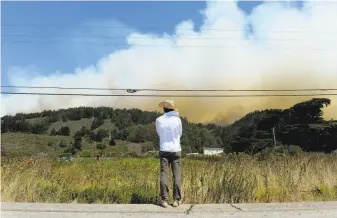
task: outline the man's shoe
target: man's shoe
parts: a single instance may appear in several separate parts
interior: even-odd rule
[[[167,208],[169,206],[167,202],[165,201],[161,201],[160,205],[164,208]]]
[[[181,201],[177,200],[175,200],[172,206],[174,207],[178,207],[181,203]]]

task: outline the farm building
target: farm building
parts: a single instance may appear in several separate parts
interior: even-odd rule
[[[206,155],[215,155],[219,154],[224,153],[223,149],[221,148],[204,148],[203,150],[203,154]]]

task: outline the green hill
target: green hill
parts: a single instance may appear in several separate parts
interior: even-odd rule
[[[228,127],[224,128],[222,136],[225,146],[228,150],[240,152],[244,151],[256,153],[268,147],[274,146],[273,128],[274,128],[277,144],[292,145],[297,145],[305,151],[319,151],[330,152],[337,149],[337,121],[327,121],[323,120],[322,115],[323,115],[322,108],[331,104],[330,100],[324,98],[322,99],[314,99],[296,104],[290,108],[285,110],[276,110],[276,109],[260,111],[255,111],[248,114]]]
[[[78,153],[88,149],[98,149],[106,153],[119,151],[118,149],[128,149],[139,153],[158,149],[158,139],[155,129],[155,119],[162,114],[156,112],[144,111],[137,109],[117,109],[106,107],[93,108],[89,107],[80,107],[26,114],[20,113],[13,116],[5,116],[1,118],[2,146],[5,153],[16,152],[23,155],[30,155],[42,152],[55,155],[64,152]],[[251,112],[231,125],[225,127],[212,124],[191,123],[186,118],[182,118],[183,126],[183,136],[181,140],[183,151],[187,153],[194,152],[202,152],[204,147],[222,147],[228,152],[242,152],[255,153],[260,152],[267,148],[274,147],[273,129],[275,130],[277,145],[287,146],[294,145],[305,151],[316,151],[330,152],[337,149],[337,121],[324,121],[322,117],[322,108],[331,104],[330,100],[325,98],[318,98],[299,103],[286,110],[273,109]],[[61,141],[67,144],[59,146]]]
[[[16,133],[3,133],[1,136],[1,152],[4,152],[3,156],[30,156],[39,155],[58,156],[62,154],[73,142],[73,138],[70,136],[52,136],[40,134]],[[83,147],[82,148],[83,151],[89,150],[94,152],[102,152],[102,154],[109,155],[109,153],[115,153],[130,152],[141,153],[141,148],[142,144],[138,144],[117,140],[116,142],[116,146],[110,146],[106,140],[101,143],[94,142],[90,142],[87,140],[82,140]],[[105,144],[106,148],[102,151],[101,151],[96,148],[97,144]]]

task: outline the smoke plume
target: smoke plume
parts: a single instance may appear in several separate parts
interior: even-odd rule
[[[196,31],[192,20],[183,21],[176,26],[175,34],[158,36],[140,32],[134,32],[128,36],[129,48],[113,52],[94,65],[83,69],[76,69],[70,74],[55,73],[47,76],[40,74],[32,75],[28,68],[15,68],[10,72],[12,85],[79,87],[178,89],[290,89],[313,88],[336,88],[337,82],[337,42],[336,38],[337,32],[337,2],[305,2],[302,9],[292,8],[276,3],[264,3],[256,8],[248,15],[238,8],[236,2],[212,2],[208,3],[202,14],[204,18],[202,27]],[[174,100],[182,116],[186,116],[189,120],[199,122],[214,122],[222,124],[230,123],[251,111],[272,108],[286,108],[313,97],[275,97],[201,98],[181,97],[177,98],[115,97],[44,96],[2,96],[2,115],[20,112],[34,112],[46,109],[55,109],[82,106],[109,106],[117,108],[138,108],[146,110],[158,110],[158,102],[165,100]],[[337,118],[337,98],[326,96],[332,100],[332,105],[324,110],[324,119]],[[272,92],[217,92],[205,94],[294,94],[293,92],[286,93]],[[65,93],[88,93],[86,90],[41,90],[46,92]],[[205,93],[144,92],[138,94],[180,94],[184,95]],[[107,94],[125,94],[121,92],[90,91],[90,93]],[[337,93],[330,91],[296,92],[295,94],[318,93]],[[161,45],[159,46],[137,46],[144,45]],[[15,91],[28,91],[19,89]]]

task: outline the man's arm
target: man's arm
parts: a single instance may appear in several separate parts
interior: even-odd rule
[[[155,122],[156,127],[156,131],[159,136],[159,126],[158,119],[156,119],[156,124]]]
[[[179,119],[179,126],[178,129],[180,138],[182,135],[182,123],[180,117]]]

